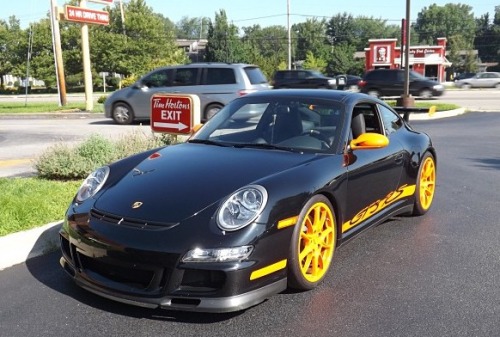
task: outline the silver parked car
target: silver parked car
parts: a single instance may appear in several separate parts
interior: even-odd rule
[[[267,79],[258,66],[238,63],[194,63],[185,65],[163,67],[148,73],[131,86],[117,91],[110,95],[104,102],[105,116],[112,119],[119,124],[129,124],[136,120],[149,120],[151,111],[151,98],[154,94],[163,93],[196,94],[200,99],[201,120],[208,120],[233,99],[255,91],[271,89]]]
[[[470,78],[462,79],[455,82],[455,86],[466,89],[473,88],[500,88],[500,72],[479,72],[474,76]]]

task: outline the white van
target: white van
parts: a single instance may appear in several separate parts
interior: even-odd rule
[[[117,91],[110,95],[104,102],[105,116],[112,119],[119,124],[129,124],[136,120],[149,120],[151,108],[150,104],[152,95],[159,93],[170,93],[195,94],[199,96],[202,121],[206,121],[214,115],[225,105],[235,98],[259,90],[266,90],[271,88],[266,78],[258,66],[238,63],[195,63],[179,66],[170,66],[157,69],[147,74],[131,86]]]

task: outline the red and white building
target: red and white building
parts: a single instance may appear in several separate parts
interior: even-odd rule
[[[446,58],[446,38],[438,38],[436,46],[409,46],[409,65],[411,69],[427,77],[435,79],[443,83],[446,79],[446,68],[452,65]],[[365,70],[367,71],[379,68],[385,68],[390,69],[399,68],[403,68],[405,64],[402,48],[396,45],[398,39],[369,39],[369,48],[365,48]]]

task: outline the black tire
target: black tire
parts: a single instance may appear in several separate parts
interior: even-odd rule
[[[223,105],[215,103],[207,106],[205,110],[204,115],[205,120],[209,120],[211,118],[220,111],[223,107]]]
[[[419,92],[419,96],[422,98],[431,98],[433,97],[432,90],[428,89],[429,88],[425,88],[423,89]]]
[[[112,109],[112,117],[114,121],[118,124],[124,125],[128,125],[132,123],[134,119],[134,113],[131,107],[127,104],[122,102],[115,103]]]
[[[366,93],[371,96],[374,97],[379,98],[380,96],[380,91],[376,89],[368,89]]]
[[[425,214],[430,208],[432,204],[435,193],[436,185],[436,166],[434,156],[428,152],[424,154],[424,155],[421,161],[416,179],[416,186],[414,207],[413,214],[417,216]]]
[[[337,232],[335,214],[332,206],[328,199],[322,195],[315,195],[304,206],[299,215],[298,221],[293,231],[292,240],[290,247],[288,265],[288,287],[301,290],[309,290],[315,288],[324,278],[330,268],[335,250],[337,237]]]

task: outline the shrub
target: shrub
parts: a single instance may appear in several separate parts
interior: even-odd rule
[[[102,95],[98,98],[97,103],[103,104],[107,97],[106,95]]]
[[[128,87],[135,83],[138,79],[138,76],[136,75],[130,75],[122,80],[122,87]]]
[[[133,132],[132,134],[124,135],[114,141],[97,134],[92,135],[87,139],[78,145],[70,145],[62,143],[57,144],[51,147],[38,158],[35,162],[35,168],[40,178],[59,180],[68,180],[83,179],[91,172],[99,167],[113,162],[139,152],[158,147],[173,144],[176,139],[172,136],[163,134],[161,135],[148,135],[138,132]]]

